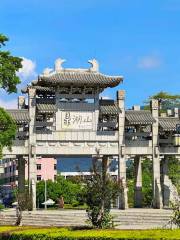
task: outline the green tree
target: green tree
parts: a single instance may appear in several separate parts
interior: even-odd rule
[[[17,92],[17,87],[16,87],[20,82],[20,80],[16,73],[22,66],[21,62],[22,60],[21,58],[12,56],[9,51],[0,51],[0,88],[4,89],[7,93],[10,93]],[[2,108],[0,108],[0,158],[2,158],[2,151],[3,147],[8,146],[6,147],[11,147],[13,138],[15,137],[16,131],[16,125],[9,114]],[[0,48],[2,48],[8,40],[8,38],[0,33]]]
[[[143,196],[142,203],[144,207],[150,207],[152,202],[152,193],[153,195],[152,188],[152,161],[151,161],[147,158],[143,160],[142,165],[142,192]],[[130,207],[133,207],[134,205],[134,192],[135,180],[134,171],[134,167],[133,160],[132,162],[131,160],[127,166],[127,172],[128,190],[128,202]]]
[[[180,108],[180,95],[176,94],[172,94],[165,92],[161,91],[151,96],[146,100],[144,101],[145,105],[145,109],[149,109],[149,104],[152,99],[156,99],[159,100],[160,106],[160,110],[163,111],[168,110],[166,109],[171,109],[175,107]]]
[[[3,108],[0,108],[0,159],[2,156],[2,151],[3,147],[8,146],[10,148],[12,146],[12,142],[15,136],[16,132],[16,125],[12,118],[11,117]]]
[[[57,179],[54,183],[52,180],[48,180],[47,183],[47,198],[50,198],[56,202],[60,197],[63,197],[65,203],[68,204],[77,205],[81,204],[83,200],[82,199],[83,192],[84,190],[82,184],[78,183],[74,183],[69,180],[65,179],[64,177],[59,175],[58,177],[57,175]],[[43,203],[45,199],[44,192],[45,186],[45,182],[43,181],[39,181],[37,184],[37,205],[41,206],[42,208],[41,203]]]
[[[175,185],[177,189],[179,194],[180,194],[180,163],[178,159],[173,156],[169,156],[168,166],[169,170],[169,174],[168,172],[170,179],[171,179],[173,184]]]
[[[87,210],[88,216],[91,223],[93,227],[100,228],[105,228],[112,227],[112,217],[110,214],[111,204],[114,199],[117,198],[118,194],[120,191],[119,183],[116,181],[110,178],[109,174],[107,172],[107,159],[105,158],[100,162],[97,156],[97,160],[95,157],[94,161],[93,166],[91,173],[91,177],[87,179],[85,183],[87,187],[86,192],[86,203],[88,207]]]

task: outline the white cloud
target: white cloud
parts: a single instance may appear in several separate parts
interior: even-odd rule
[[[152,69],[160,67],[162,63],[162,61],[159,56],[153,55],[148,55],[150,56],[145,56],[139,59],[137,67],[141,69]]]
[[[22,68],[18,71],[17,75],[22,79],[20,80],[27,80],[27,79],[35,77],[37,74],[35,70],[36,68],[36,63],[30,59],[24,58],[26,57],[20,57],[23,59],[22,62]]]
[[[6,109],[17,109],[17,99],[8,100],[4,100],[0,99],[0,107],[2,107]]]

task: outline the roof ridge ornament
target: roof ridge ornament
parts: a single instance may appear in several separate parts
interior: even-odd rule
[[[91,68],[90,66],[90,71],[97,72],[99,72],[99,64],[97,60],[95,59],[91,59],[93,60],[88,60],[88,64],[89,62],[92,66]]]
[[[45,76],[49,76],[52,72],[53,69],[51,68],[45,68],[43,71],[43,75]]]
[[[67,60],[59,58],[55,60],[55,72],[59,72],[63,70],[62,64]]]

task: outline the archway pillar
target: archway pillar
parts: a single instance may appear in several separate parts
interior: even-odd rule
[[[25,160],[23,156],[18,156],[18,192],[20,193],[24,193],[25,191]]]
[[[159,104],[158,100],[154,99],[152,99],[151,104],[151,109],[152,115],[155,120],[152,125],[152,153],[153,171],[153,207],[159,209],[163,207],[162,199],[162,195],[160,177],[160,165],[159,146],[159,120],[158,122],[159,114]]]
[[[117,93],[117,100],[120,111],[118,119],[119,140],[119,152],[118,156],[119,160],[118,169],[118,180],[121,185],[121,190],[119,196],[119,209],[124,209],[128,208],[128,199],[127,192],[128,192],[126,180],[126,160],[125,141],[125,98],[125,91],[121,90],[120,89]]]
[[[28,174],[29,194],[31,195],[32,201],[32,210],[36,210],[36,184],[37,178],[36,173],[37,175],[36,166],[36,89],[32,88],[28,88],[28,92],[29,98],[28,96],[29,104],[28,102],[29,108],[29,115],[30,119],[29,128],[29,150],[28,169]]]

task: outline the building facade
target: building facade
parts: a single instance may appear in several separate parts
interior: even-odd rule
[[[10,157],[10,159],[5,159],[1,160],[0,167],[1,171],[0,172],[0,181],[1,193],[0,200],[3,197],[4,202],[10,202],[13,197],[13,190],[17,188],[18,186],[18,181],[19,177],[18,170],[18,162],[15,158],[13,161]],[[37,182],[41,180],[52,180],[52,181],[56,180],[57,172],[57,160],[53,158],[37,158],[36,161],[36,180]],[[27,182],[28,179],[28,162],[26,158],[25,161],[25,177],[24,177]]]
[[[28,158],[28,178],[32,188],[33,198],[33,205],[36,209],[36,183],[37,179],[36,170],[36,160],[39,156],[45,158],[51,157],[56,158],[63,156],[86,156],[97,157],[104,161],[110,161],[115,155],[118,159],[118,177],[123,189],[119,197],[119,208],[124,209],[128,207],[127,200],[126,167],[126,163],[128,159],[134,159],[135,173],[135,205],[140,207],[142,203],[142,171],[141,164],[144,157],[148,158],[152,162],[153,168],[152,174],[153,178],[152,189],[153,187],[153,208],[162,208],[167,202],[166,186],[167,165],[169,156],[180,157],[180,145],[178,132],[180,123],[179,114],[179,110],[175,109],[171,115],[161,116],[159,111],[160,107],[158,100],[152,100],[150,106],[149,110],[142,110],[137,106],[130,110],[125,109],[125,90],[118,90],[115,99],[104,100],[99,98],[104,89],[116,87],[123,82],[123,76],[111,76],[103,74],[99,72],[99,63],[94,59],[89,61],[91,67],[87,69],[74,69],[68,68],[64,69],[62,65],[64,60],[58,58],[55,62],[54,70],[47,69],[34,81],[23,90],[23,94],[27,94],[28,104],[25,103],[25,96],[20,96],[18,100],[19,110],[8,110],[17,123],[18,127],[18,132],[11,151],[4,149],[4,156],[11,158],[18,158],[19,182],[19,187],[23,192],[24,186],[25,158]]]

